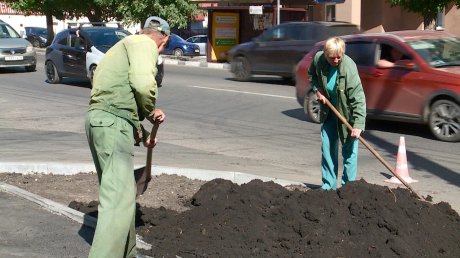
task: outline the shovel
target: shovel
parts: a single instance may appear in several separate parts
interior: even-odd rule
[[[134,172],[137,188],[137,192],[136,196],[142,195],[146,190],[149,182],[151,181],[152,154],[153,148],[147,148],[147,154],[146,165],[147,166],[136,169]],[[159,123],[154,123],[150,135],[150,139],[153,140],[155,139],[159,126]]]
[[[397,178],[414,194],[421,200],[424,200],[413,188],[398,175],[396,173],[392,167],[377,153],[373,147],[369,145],[369,144],[365,139],[360,136],[359,138],[358,138],[361,142],[388,170]],[[348,122],[337,110],[330,102],[327,98],[325,98],[326,102],[326,104],[336,115],[348,128],[351,131],[353,128]]]

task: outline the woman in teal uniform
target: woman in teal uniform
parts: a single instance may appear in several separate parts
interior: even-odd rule
[[[320,120],[322,124],[321,128],[322,152],[321,168],[322,172],[322,189],[327,190],[336,189],[336,184],[338,173],[338,156],[339,138],[342,145],[343,168],[342,185],[350,181],[355,181],[357,174],[358,140],[357,139],[365,128],[366,110],[365,96],[358,73],[356,65],[352,59],[345,54],[345,43],[341,38],[333,37],[326,41],[323,51],[319,51],[315,56],[313,61],[309,69],[310,84],[320,103]],[[354,128],[350,131],[325,104],[327,98]]]

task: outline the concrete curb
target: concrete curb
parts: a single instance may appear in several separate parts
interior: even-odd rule
[[[165,64],[174,65],[182,65],[194,67],[201,67],[206,68],[221,69],[230,70],[230,64],[226,63],[209,63],[206,61],[188,61],[171,59],[167,58],[164,58],[164,62]]]
[[[200,67],[204,68],[221,69],[230,70],[231,66],[229,63],[210,63],[208,62],[204,59],[200,61],[195,61],[183,60],[175,59],[171,57],[163,55],[165,64],[174,65],[181,65],[193,67]],[[40,48],[36,48],[36,53],[40,55],[45,55],[46,49]]]
[[[303,183],[301,182],[286,180],[249,174],[241,172],[197,169],[159,166],[154,165],[152,168],[152,175],[159,175],[163,174],[184,176],[188,178],[209,181],[218,178],[229,180],[237,184],[243,184],[255,179],[259,179],[265,182],[268,181],[272,181],[283,186],[292,185],[303,185]],[[0,173],[5,172],[28,174],[39,173],[61,175],[73,175],[79,173],[93,173],[96,171],[93,164],[85,163],[37,163],[27,162],[23,163],[15,162],[0,162]],[[143,165],[137,165],[135,168],[143,167]]]

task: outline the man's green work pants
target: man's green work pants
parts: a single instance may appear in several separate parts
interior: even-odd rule
[[[322,183],[323,181],[322,189],[327,190],[336,189],[338,170],[338,157],[339,137],[337,127],[338,120],[336,116],[330,112],[328,117],[323,124],[321,128],[322,149],[322,159],[321,163],[322,173]],[[341,183],[343,185],[348,182],[356,180],[357,172],[358,146],[358,140],[356,139],[342,145],[343,169],[343,173]]]
[[[136,256],[135,209],[136,185],[133,170],[133,161],[134,147],[133,128],[126,120],[104,111],[98,110],[92,110],[87,113],[85,124],[87,137],[97,172],[99,181],[99,196],[98,217],[97,224],[89,256],[93,258],[107,258],[132,257]]]

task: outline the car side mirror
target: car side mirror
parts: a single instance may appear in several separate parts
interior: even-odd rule
[[[412,61],[414,60],[405,59],[401,59],[403,60],[399,60],[395,62],[395,66],[408,69],[415,69],[416,66],[414,62]]]

